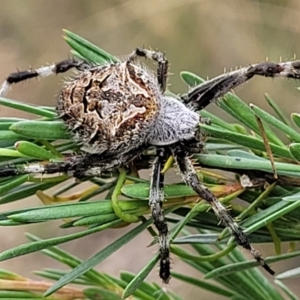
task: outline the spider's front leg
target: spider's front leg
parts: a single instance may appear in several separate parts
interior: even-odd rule
[[[157,62],[158,63],[157,72],[157,79],[159,84],[161,88],[162,93],[164,93],[166,89],[167,83],[168,63],[168,62],[164,54],[160,52],[153,51],[141,48],[138,48],[129,56],[128,61],[129,63],[139,56],[140,57],[145,57],[153,60]]]
[[[211,79],[193,88],[186,94],[181,96],[181,98],[184,103],[193,107],[197,110],[200,110],[204,108],[214,100],[224,95],[232,89],[244,83],[256,75],[267,77],[285,77],[289,78],[300,79],[300,61],[290,61],[292,62],[277,63],[267,62],[256,64],[233,71]]]
[[[77,61],[74,59],[68,59],[52,65],[46,66],[41,67],[36,69],[27,69],[29,70],[15,72],[10,74],[2,84],[0,88],[0,97],[5,97],[8,92],[11,86],[12,85],[24,81],[28,79],[40,77],[46,77],[52,75],[66,72],[71,69],[74,68],[80,69],[84,62]]]
[[[181,145],[177,144],[176,146],[171,147],[171,150],[180,170],[183,180],[203,199],[209,204],[218,218],[229,228],[237,243],[244,248],[250,252],[254,258],[266,271],[272,275],[276,274],[266,263],[257,250],[253,248],[249,241],[247,236],[240,227],[234,220],[230,215],[226,208],[219,201],[199,180],[196,172],[190,160],[187,155],[187,153]]]
[[[154,224],[157,229],[159,233],[160,269],[159,274],[161,279],[166,283],[168,283],[170,279],[170,259],[169,254],[168,231],[168,227],[162,211],[162,207],[164,199],[164,193],[163,189],[164,181],[164,174],[161,173],[162,166],[165,159],[165,153],[164,149],[157,149],[157,155],[154,160],[151,179],[150,186],[149,202],[149,206],[150,206]]]

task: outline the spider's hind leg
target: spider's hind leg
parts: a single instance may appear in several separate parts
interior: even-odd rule
[[[222,204],[199,180],[195,170],[190,160],[187,156],[187,153],[181,145],[177,144],[171,148],[174,157],[177,163],[183,179],[196,193],[210,205],[214,212],[217,217],[229,228],[237,243],[244,248],[250,252],[253,257],[266,271],[272,275],[276,273],[269,267],[259,253],[250,243],[247,236],[243,231],[241,227],[237,224],[226,209]]]
[[[132,161],[142,153],[146,146],[143,145],[135,150],[121,155],[107,157],[103,157],[102,155],[92,153],[88,153],[84,155],[73,155],[69,157],[65,157],[65,159],[61,161],[45,162],[37,162],[21,165],[11,165],[0,167],[0,178],[4,177],[21,175],[22,174],[53,174],[60,173],[67,174],[70,176],[78,178],[100,176],[104,172],[111,172],[127,164]]]
[[[2,84],[0,88],[0,97],[4,97],[8,92],[10,88],[11,85],[24,81],[28,79],[40,77],[46,77],[55,74],[63,73],[67,71],[72,68],[80,68],[83,62],[80,62],[73,59],[68,59],[55,64],[52,64],[48,66],[44,66],[36,69],[27,69],[29,70],[15,72],[10,74]]]
[[[164,197],[163,187],[164,181],[164,176],[161,172],[162,167],[165,157],[165,153],[163,149],[157,149],[158,153],[154,160],[151,179],[150,186],[149,202],[149,206],[150,206],[154,224],[157,229],[159,233],[160,269],[159,274],[161,279],[166,283],[168,283],[170,278],[170,262],[169,251],[168,232],[168,228],[167,223],[162,212],[162,208]]]

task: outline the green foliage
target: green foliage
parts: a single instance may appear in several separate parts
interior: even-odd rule
[[[27,233],[30,242],[5,251],[0,254],[0,261],[38,251],[70,267],[70,271],[47,269],[35,273],[45,278],[56,281],[53,286],[50,282],[44,285],[4,270],[0,270],[0,299],[16,298],[29,299],[42,299],[42,294],[52,295],[50,299],[62,299],[59,289],[70,283],[78,283],[82,288],[65,290],[64,299],[96,299],[110,299],[115,300],[125,298],[152,300],[157,299],[165,300],[180,299],[180,297],[156,284],[147,282],[145,277],[157,266],[158,254],[154,256],[138,274],[124,272],[117,278],[95,271],[94,267],[142,232],[148,230],[150,239],[154,234],[147,201],[149,182],[122,170],[109,178],[92,178],[93,187],[83,191],[77,196],[79,203],[60,203],[73,199],[74,195],[60,196],[81,182],[68,182],[69,176],[59,175],[45,178],[25,175],[0,179],[0,203],[9,203],[36,194],[45,203],[60,202],[54,205],[13,210],[0,213],[0,226],[19,226],[30,223],[43,223],[52,220],[69,219],[61,228],[87,226],[79,232],[43,240]],[[274,111],[274,116],[253,105],[249,107],[234,94],[228,93],[217,105],[236,119],[239,124],[228,124],[205,110],[200,114],[211,119],[212,125],[200,125],[210,135],[203,153],[194,156],[195,163],[208,168],[223,169],[234,174],[235,178],[202,169],[199,173],[205,183],[225,205],[231,203],[231,212],[239,221],[254,243],[273,243],[277,255],[265,258],[267,263],[274,263],[300,256],[300,251],[292,251],[293,243],[300,239],[299,221],[300,217],[300,168],[299,163],[300,151],[299,114],[293,113],[290,122],[271,97],[266,94],[266,99]],[[289,270],[277,276],[277,280],[270,282],[254,260],[246,259],[228,232],[218,221],[205,202],[196,202],[197,198],[192,189],[180,183],[165,186],[165,214],[170,225],[171,252],[200,273],[196,278],[182,273],[175,266],[172,276],[199,289],[204,289],[230,299],[283,299],[282,292],[290,299],[299,299],[280,280],[300,276],[300,269]],[[35,106],[1,98],[0,104],[38,115],[36,121],[13,118],[0,118],[0,169],[9,164],[23,164],[35,160],[51,161],[60,159],[69,151],[75,152],[80,149],[69,137],[53,108]],[[84,262],[61,249],[56,246],[115,226],[126,226],[130,222],[138,222],[137,226]],[[101,64],[117,61],[115,57],[73,33],[65,30],[65,38],[74,56]],[[278,180],[274,181],[273,172],[255,116],[261,119],[274,157]],[[249,174],[252,178],[275,183],[264,189],[262,185],[249,189],[242,186],[240,179],[241,174]],[[204,80],[190,72],[182,72],[181,77],[190,87]],[[51,197],[42,191],[65,181],[64,187],[59,189]],[[283,241],[291,243],[291,252],[281,253],[280,246]],[[106,200],[89,200],[106,191]],[[237,197],[244,201],[244,207],[230,202]],[[182,244],[191,246],[193,252],[182,248]],[[21,291],[16,290],[23,282],[27,283]],[[117,200],[121,193],[126,200]],[[193,228],[193,235],[186,229]],[[36,285],[40,287],[39,293],[35,290]],[[289,125],[294,122],[295,130]],[[153,243],[158,243],[155,236]]]

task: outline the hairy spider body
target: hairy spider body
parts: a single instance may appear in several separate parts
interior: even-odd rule
[[[168,69],[168,62],[162,53],[138,48],[124,61],[97,66],[71,60],[67,60],[47,67],[10,74],[0,89],[0,96],[4,96],[12,84],[31,78],[66,72],[71,68],[76,68],[81,72],[72,80],[64,84],[58,98],[57,111],[77,141],[81,143],[87,154],[68,158],[63,161],[15,166],[8,166],[4,169],[0,169],[0,176],[7,176],[32,173],[44,173],[49,174],[64,172],[79,178],[85,176],[97,176],[106,171],[110,171],[129,164],[151,145],[156,146],[157,150],[153,163],[152,174],[150,182],[149,202],[154,223],[159,233],[160,261],[160,276],[165,283],[170,280],[170,266],[168,228],[162,210],[164,176],[161,171],[167,156],[173,155],[183,179],[200,197],[208,202],[219,219],[229,228],[237,243],[249,251],[257,262],[271,274],[275,274],[250,243],[247,236],[216,197],[200,182],[189,156],[193,153],[201,151],[203,146],[202,135],[199,124],[206,121],[196,112],[237,86],[257,75],[268,77],[281,77],[300,78],[300,61],[281,63],[260,63],[221,75],[197,86],[181,97],[165,95]],[[147,57],[157,62],[157,76],[136,61],[137,57]]]
[[[77,141],[83,144],[86,150],[109,157],[128,152],[142,145],[147,138],[147,136],[153,125],[158,114],[160,103],[161,93],[157,85],[155,85],[153,75],[145,72],[140,68],[134,65],[129,67],[127,62],[118,63],[95,67],[82,72],[79,76],[64,85],[58,99],[57,111],[67,125]]]
[[[200,120],[197,113],[189,109],[179,100],[164,95],[157,84],[157,79],[151,71],[140,65],[130,64],[126,61],[119,63],[93,67],[83,72],[69,82],[65,83],[58,98],[57,111],[77,141],[83,145],[85,151],[100,154],[104,157],[109,157],[128,152],[146,143],[150,145],[166,145],[193,138]]]

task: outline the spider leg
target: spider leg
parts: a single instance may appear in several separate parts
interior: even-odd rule
[[[226,209],[219,201],[199,180],[195,170],[190,160],[187,156],[187,152],[184,150],[180,144],[178,144],[170,148],[172,152],[180,170],[183,180],[203,199],[209,204],[218,218],[229,228],[237,243],[244,248],[250,252],[254,258],[266,271],[272,275],[276,274],[266,263],[259,253],[250,243],[246,235],[241,228],[234,220],[230,215]]]
[[[150,186],[149,202],[149,206],[150,206],[154,224],[157,229],[159,233],[160,259],[160,268],[159,275],[163,282],[168,283],[170,279],[170,260],[169,253],[168,232],[168,228],[167,223],[162,212],[162,208],[164,197],[163,187],[164,181],[164,176],[161,172],[162,166],[165,156],[164,149],[157,149],[158,153],[154,160],[151,179]]]
[[[65,60],[58,63],[47,66],[45,66],[35,69],[29,69],[24,71],[20,71],[13,73],[10,74],[2,84],[0,88],[0,97],[4,97],[8,92],[11,85],[14,84],[24,81],[31,78],[44,77],[46,77],[54,74],[63,73],[67,71],[72,68],[80,68],[80,67],[83,63],[84,62],[80,62],[73,59],[68,59],[70,60]]]
[[[114,157],[105,158],[101,155],[95,154],[88,154],[80,156],[74,156],[67,158],[63,161],[51,162],[47,163],[43,162],[38,162],[32,163],[25,165],[10,165],[0,168],[0,177],[14,176],[24,174],[33,174],[37,173],[42,174],[46,174],[65,173],[69,175],[77,178],[98,176],[102,173],[108,171],[114,171],[119,167],[123,166],[127,164],[133,160],[141,154],[145,147],[141,147],[133,151]]]
[[[140,48],[138,48],[129,56],[128,61],[129,62],[133,61],[136,57],[144,57],[149,58],[157,62],[158,63],[157,72],[157,79],[163,93],[165,92],[167,84],[168,63],[168,62],[164,54],[160,52],[153,51],[146,49]]]
[[[265,62],[256,64],[233,71],[219,76],[205,82],[195,87],[181,97],[181,98],[185,104],[189,104],[199,111],[211,103],[210,102],[222,96],[234,88],[242,84],[252,78],[253,76],[258,75],[268,77],[285,77],[289,78],[300,79],[300,61],[292,61],[290,62],[279,63]]]

